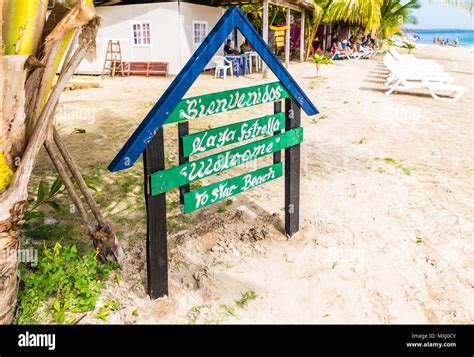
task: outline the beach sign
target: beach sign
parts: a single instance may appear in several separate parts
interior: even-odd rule
[[[166,192],[179,188],[182,214],[190,213],[265,184],[284,176],[285,182],[285,234],[293,236],[299,229],[300,171],[300,145],[303,141],[303,129],[301,125],[301,108],[310,116],[317,114],[317,109],[291,76],[238,7],[231,5],[125,144],[109,166],[109,170],[114,172],[132,167],[139,156],[143,154],[144,168],[145,199],[147,215],[147,289],[152,300],[168,294],[168,268],[166,214]],[[238,29],[277,77],[278,81],[186,98],[185,94],[234,29]],[[194,133],[189,133],[189,122],[211,117],[216,114],[262,105],[273,102],[273,112],[263,112],[257,117],[245,117],[237,122]],[[273,163],[190,191],[190,184],[257,160],[268,155],[273,155]],[[163,125],[178,123],[179,165],[166,168]],[[281,155],[283,149],[285,153],[284,164]]]

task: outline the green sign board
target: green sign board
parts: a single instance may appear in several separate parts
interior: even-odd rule
[[[184,213],[189,213],[193,211],[218,202],[253,188],[282,176],[282,163],[278,163],[248,173],[215,183],[192,191],[184,194]]]
[[[183,143],[183,150],[184,156],[189,156],[225,146],[230,144],[237,143],[264,135],[279,131],[284,129],[284,124],[285,118],[283,112],[266,116],[212,129],[194,134],[188,135],[182,137]]]
[[[225,151],[203,158],[161,171],[156,172],[151,175],[151,195],[153,196],[187,184],[218,173],[275,152],[298,144],[303,141],[303,129],[299,126],[298,128],[276,135]]]
[[[170,85],[136,129],[109,166],[111,172],[130,168],[143,152],[144,179],[147,220],[147,288],[151,299],[168,295],[168,250],[167,203],[166,194],[170,189],[179,188],[179,202],[184,212],[188,213],[207,206],[284,176],[284,211],[285,233],[290,237],[299,231],[300,211],[300,144],[303,140],[303,130],[301,126],[301,109],[310,116],[318,113],[317,109],[250,22],[238,6],[230,6]],[[230,32],[239,30],[276,77],[277,82],[268,82],[244,88],[234,88],[231,81],[225,91],[184,98],[194,82],[226,41]],[[164,124],[177,123],[179,166],[166,168],[166,155],[164,135]],[[198,133],[190,132],[190,121],[214,115],[218,117],[237,118],[226,121],[226,125]],[[227,172],[226,178],[216,178],[206,186],[191,190],[190,183],[224,172],[240,165],[239,173]],[[237,109],[251,108],[261,105],[254,116],[249,117],[247,113],[232,115]],[[238,80],[241,86],[255,81],[249,77]],[[259,163],[258,159],[263,157],[266,164]],[[284,171],[282,160],[282,150],[284,150]],[[256,164],[250,167],[245,163]]]
[[[231,90],[200,96],[182,99],[164,123],[167,124],[186,120],[190,120],[215,114],[276,101],[281,100],[290,96],[287,90],[282,86],[280,82],[275,82],[266,84]]]

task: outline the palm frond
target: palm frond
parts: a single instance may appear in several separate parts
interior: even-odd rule
[[[461,9],[466,10],[471,14],[473,13],[473,1],[471,0],[429,0],[431,4],[432,3],[435,3],[447,5],[451,7],[457,8]]]
[[[364,26],[367,32],[368,32],[379,27],[381,19],[381,8],[383,4],[383,0],[335,0],[330,3],[326,9],[324,19],[325,22],[330,22],[345,21],[359,24]]]

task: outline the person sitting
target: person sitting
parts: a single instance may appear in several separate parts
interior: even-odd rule
[[[347,41],[345,39],[342,43],[339,41],[338,40],[336,49],[340,52],[346,53],[347,57],[351,57],[356,55],[357,51],[352,49],[351,47],[347,45]],[[344,41],[346,41],[345,45],[344,42]]]
[[[240,53],[240,52],[236,50],[231,47],[231,41],[229,38],[226,42],[226,44],[224,46],[224,54],[227,55],[239,55]]]
[[[252,48],[248,42],[249,41],[245,40],[240,47],[240,51],[241,53],[245,53],[251,51],[252,49]]]

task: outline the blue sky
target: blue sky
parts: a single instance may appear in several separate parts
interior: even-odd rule
[[[422,6],[420,9],[413,11],[413,15],[418,19],[418,25],[409,25],[409,28],[424,29],[445,29],[449,28],[454,29],[473,29],[473,18],[467,11],[453,8],[444,5],[428,3],[430,2],[427,0],[420,0]]]

